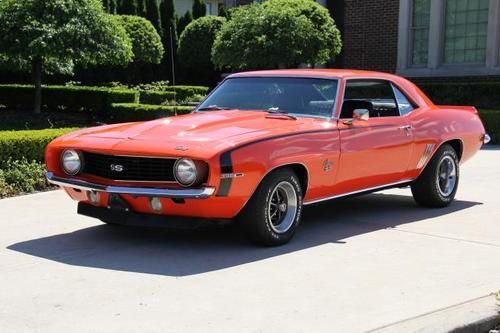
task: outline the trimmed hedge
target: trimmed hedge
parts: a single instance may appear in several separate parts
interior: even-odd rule
[[[0,168],[4,167],[9,164],[9,160],[43,161],[45,149],[46,145],[51,141],[56,138],[71,131],[77,130],[75,128],[63,128],[59,129],[32,130],[12,131],[0,131]]]
[[[192,86],[178,85],[180,86],[175,86],[175,89],[174,88],[173,86],[169,86],[164,90],[167,91],[173,91],[175,90],[176,94],[176,99],[179,101],[186,101],[188,100],[195,95],[205,95],[209,92],[209,88],[204,86]]]
[[[440,83],[420,83],[418,85],[422,90],[434,103],[444,105],[469,105],[484,109],[500,109],[500,82],[463,82],[457,83],[444,82]]]
[[[480,110],[479,113],[487,132],[491,137],[491,144],[500,144],[500,110]]]
[[[176,93],[172,91],[141,91],[140,94],[140,98],[139,100],[141,104],[157,105],[161,105],[164,103],[175,99]]]
[[[112,105],[110,115],[111,120],[119,122],[140,121],[144,121],[157,119],[157,118],[173,116],[176,110],[178,115],[190,113],[194,110],[194,107],[188,106],[173,106],[151,105],[132,103],[118,103]]]
[[[42,89],[42,100],[43,108],[47,110],[81,111],[106,112],[113,103],[134,103],[138,101],[139,93],[134,90],[118,89],[78,86],[44,86]],[[0,85],[0,104],[6,106],[10,109],[31,110],[33,106],[34,87],[26,85]]]

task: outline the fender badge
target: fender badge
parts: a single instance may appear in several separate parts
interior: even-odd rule
[[[175,149],[179,151],[187,151],[188,149],[188,147],[183,145],[178,145],[180,146],[176,146]]]
[[[332,170],[333,166],[333,162],[328,159],[326,159],[323,163],[323,168],[325,172],[330,172]]]
[[[244,173],[224,173],[222,174],[221,175],[221,179],[236,178],[243,177],[244,175]]]

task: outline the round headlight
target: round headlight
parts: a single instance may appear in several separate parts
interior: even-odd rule
[[[82,163],[80,156],[75,150],[64,150],[61,156],[62,167],[64,172],[69,175],[75,175],[79,173],[81,171]]]
[[[193,185],[197,178],[197,168],[195,162],[190,159],[182,158],[177,160],[174,166],[174,175],[177,182],[184,186],[188,186]]]

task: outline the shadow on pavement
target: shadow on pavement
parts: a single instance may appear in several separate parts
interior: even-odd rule
[[[351,237],[381,229],[390,228],[430,218],[442,216],[480,204],[476,202],[456,201],[445,209],[427,209],[418,207],[410,196],[382,194],[371,194],[360,197],[334,201],[305,209],[301,225],[294,239],[288,245],[272,248],[259,247],[248,243],[235,226],[231,226],[223,228],[188,232],[173,232],[165,230],[115,227],[105,225],[86,228],[74,232],[21,242],[11,245],[7,249],[71,265],[172,276],[185,276],[203,273],[257,261],[329,243],[344,244]]]

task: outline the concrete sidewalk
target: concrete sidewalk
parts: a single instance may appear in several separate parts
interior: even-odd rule
[[[232,228],[184,233],[110,227],[76,214],[76,204],[59,191],[0,200],[0,332],[283,332],[358,332],[371,331],[394,332],[444,332],[473,320],[493,315],[498,311],[492,293],[500,289],[500,149],[483,150],[463,167],[457,201],[446,209],[423,209],[415,205],[408,189],[387,191],[356,198],[341,200],[306,209],[302,225],[292,243],[278,248],[261,248],[250,245]]]

